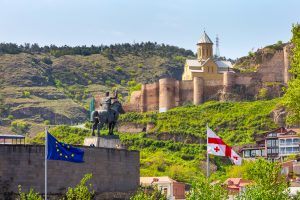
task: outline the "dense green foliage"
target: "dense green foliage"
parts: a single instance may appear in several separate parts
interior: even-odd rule
[[[12,122],[11,125],[11,130],[17,134],[24,134],[29,130],[30,124],[29,124],[26,122],[22,120],[16,120]]]
[[[96,46],[93,45],[89,47],[85,46],[78,46],[74,47],[66,46],[59,46],[53,45],[41,47],[37,44],[32,44],[26,43],[23,45],[19,45],[12,43],[0,43],[0,54],[7,54],[30,53],[49,53],[54,56],[59,57],[57,56],[70,55],[81,55],[85,56],[93,54],[102,54],[112,59],[114,55],[119,55],[128,53],[137,55],[142,54],[149,54],[153,55],[154,54],[158,55],[171,56],[175,55],[194,56],[193,51],[187,50],[173,46],[163,44],[159,44],[151,42],[143,42],[141,43],[136,43],[132,44],[126,43],[122,44],[118,44],[107,46],[106,45]],[[48,58],[44,58],[44,63],[53,63]]]
[[[65,200],[92,200],[94,196],[95,193],[92,188],[92,184],[87,185],[87,182],[92,178],[92,174],[86,174],[82,179],[78,185],[77,185],[73,188],[69,187],[67,191]]]
[[[206,123],[216,130],[217,134],[223,137],[230,145],[234,145],[253,141],[252,135],[255,133],[275,128],[276,126],[270,117],[270,113],[278,101],[278,99],[267,101],[219,103],[221,102],[208,102],[199,106],[188,106],[175,108],[165,113],[128,113],[121,116],[121,122],[147,123],[152,121],[156,126],[154,131],[149,133],[129,134],[131,133],[118,133],[122,142],[129,150],[140,150],[140,160],[141,166],[140,170],[141,176],[170,176],[176,180],[190,183],[198,178],[205,171],[205,153],[206,151],[205,144],[186,144],[182,142],[176,142],[169,140],[157,140],[155,136],[166,131],[172,135],[181,134],[184,136],[189,136],[189,134],[204,138],[206,133]],[[69,126],[58,126],[49,130],[59,140],[66,143],[75,144],[82,144],[85,136],[90,136],[89,130],[67,127]],[[224,166],[231,165],[228,159],[214,156],[211,156],[211,163],[218,167],[220,173],[225,177],[225,170]],[[32,143],[42,143],[44,140],[44,133],[40,133],[36,137],[32,139]]]
[[[202,162],[205,158],[205,149],[204,145],[194,144],[185,144],[178,142],[166,141],[162,141],[151,139],[146,137],[146,134],[140,133],[142,134],[121,134],[119,135],[122,142],[124,144],[131,150],[140,150],[140,170],[141,176],[169,176],[176,180],[186,182],[190,182],[196,179],[200,176],[203,172],[200,166],[205,164]]]
[[[151,112],[145,113],[128,113],[120,116],[120,121],[127,122],[132,122],[145,124],[150,122],[155,124],[155,128],[151,131],[157,134],[166,132],[172,134],[180,134],[193,135],[198,137],[205,138],[206,130],[206,124],[213,128],[224,140],[230,144],[237,144],[253,142],[253,134],[276,128],[276,126],[270,117],[270,113],[276,106],[279,100],[279,98],[267,101],[243,102],[208,102],[198,106],[185,106],[172,109],[165,113],[155,113]]]
[[[295,24],[297,25],[294,25],[292,30],[293,36],[291,41],[293,45],[292,53],[291,66],[290,72],[291,72],[293,76],[289,82],[288,84],[288,88],[284,96],[284,100],[283,102],[284,104],[287,108],[288,112],[288,116],[287,121],[290,125],[299,124],[300,124],[300,24]]]
[[[20,185],[18,186],[19,192],[19,199],[17,200],[41,200],[43,199],[41,195],[33,190],[32,187],[28,193],[22,192],[21,186]]]
[[[281,165],[276,162],[271,162],[261,159],[257,160],[257,161],[246,164],[246,169],[243,175],[246,178],[253,181],[253,184],[247,187],[246,191],[241,194],[238,198],[240,200],[285,200],[290,199],[288,192],[288,186],[286,182],[285,177],[281,175]]]
[[[212,200],[227,200],[228,198],[228,192],[220,183],[216,183],[212,184],[209,180],[203,177],[198,181],[193,183],[192,187],[188,194],[186,199],[189,200],[209,199]]]
[[[49,132],[56,138],[60,141],[68,144],[79,145],[83,144],[84,138],[91,135],[90,131],[86,129],[74,128],[69,126],[63,125],[64,126],[59,126],[49,129]],[[29,141],[30,143],[35,144],[43,144],[45,139],[45,134],[44,132],[40,132],[33,138]]]
[[[158,188],[154,187],[148,187],[146,188],[140,187],[136,193],[129,199],[132,200],[167,200],[167,199]]]
[[[94,197],[95,193],[93,189],[92,188],[92,184],[87,184],[88,181],[92,178],[92,174],[87,174],[81,179],[80,183],[73,188],[69,187],[66,193],[64,198],[61,200],[92,200]],[[41,200],[43,199],[41,195],[33,190],[32,187],[28,193],[22,192],[21,186],[20,185],[18,186],[19,190],[19,200]]]

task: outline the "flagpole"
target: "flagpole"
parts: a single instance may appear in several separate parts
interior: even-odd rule
[[[209,176],[209,160],[208,147],[208,123],[207,125],[207,179]]]
[[[47,128],[46,126],[45,129],[45,193],[44,197],[46,197],[43,199],[47,200],[47,162],[48,146],[48,139],[47,135],[48,137],[47,131],[48,133]]]

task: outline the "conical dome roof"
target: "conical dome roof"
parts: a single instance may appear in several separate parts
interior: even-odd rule
[[[204,32],[197,44],[206,43],[208,43],[213,44],[213,43],[209,37],[206,33],[205,30]]]

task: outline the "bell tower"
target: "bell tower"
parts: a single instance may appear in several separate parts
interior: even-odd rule
[[[206,60],[209,58],[211,58],[213,55],[213,43],[209,37],[206,33],[205,30],[204,32],[197,44],[198,47],[197,52],[197,58],[199,61]]]

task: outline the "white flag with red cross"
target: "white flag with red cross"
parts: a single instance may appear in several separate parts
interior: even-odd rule
[[[218,136],[208,127],[207,128],[207,150],[208,154],[210,154],[220,156],[226,156],[230,158],[234,164],[239,165],[241,165],[242,161],[242,159],[231,147],[224,143],[222,139]]]

